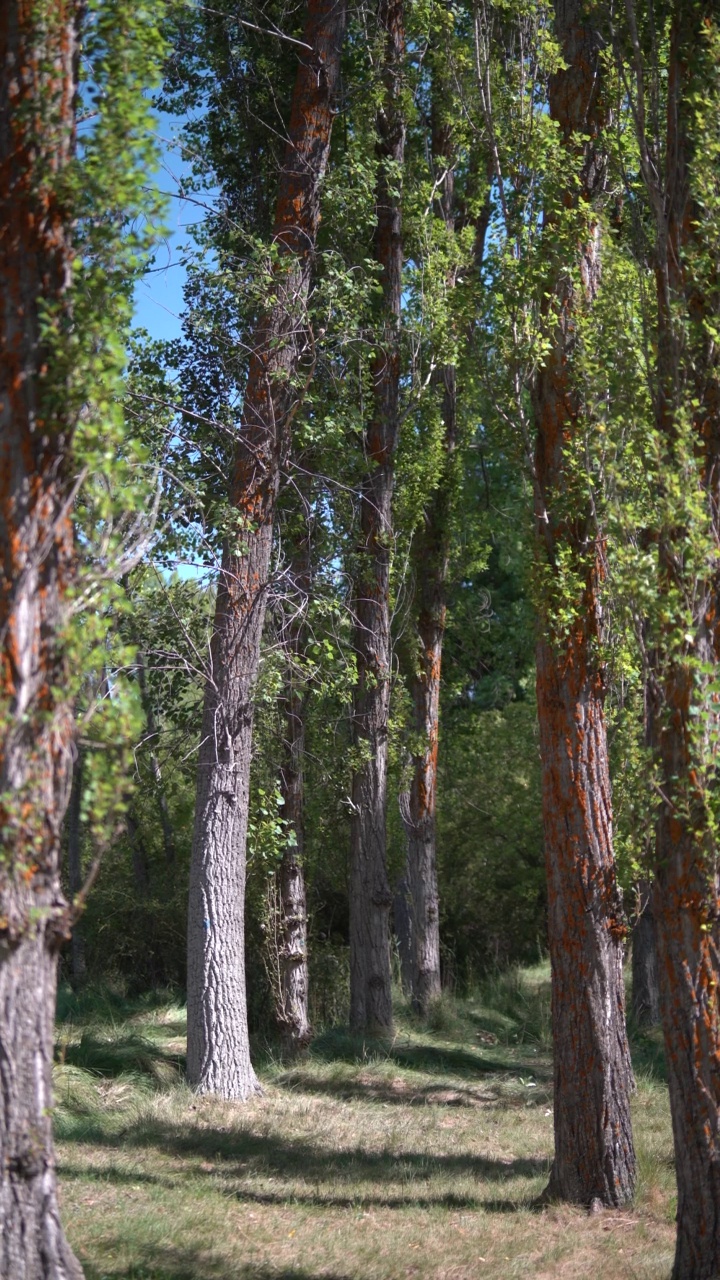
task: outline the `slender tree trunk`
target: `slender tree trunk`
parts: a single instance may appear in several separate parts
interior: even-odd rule
[[[83,779],[83,752],[78,750],[73,771],[67,822],[68,836],[68,878],[71,903],[80,891],[83,883],[81,856],[81,810]],[[71,948],[71,969],[73,986],[78,987],[84,982],[86,975],[85,945],[81,931],[77,925],[72,931]]]
[[[292,615],[284,630],[283,639],[286,655],[285,687],[281,696],[284,724],[283,761],[280,773],[281,792],[284,802],[283,813],[290,842],[284,850],[278,874],[279,944],[280,989],[277,1016],[286,1048],[293,1054],[308,1046],[311,1036],[308,1007],[309,992],[307,918],[304,860],[304,767],[307,694],[299,668],[306,641],[306,608],[311,585],[311,552],[309,532],[306,527],[297,538],[290,575],[293,590]]]
[[[555,1155],[548,1194],[574,1203],[621,1205],[632,1196],[636,1174],[629,1105],[633,1080],[626,1034],[622,965],[625,927],[613,856],[611,796],[604,708],[604,670],[598,654],[601,620],[598,594],[603,571],[601,534],[592,528],[591,510],[569,512],[567,447],[581,431],[583,407],[572,385],[571,363],[575,333],[574,312],[592,304],[600,281],[600,236],[598,222],[590,214],[579,264],[580,289],[560,265],[554,283],[553,313],[556,318],[552,344],[533,390],[536,427],[536,509],[538,553],[546,581],[552,581],[569,559],[585,587],[573,620],[560,632],[553,624],[552,590],[545,591],[537,650],[537,691],[543,778],[543,807],[548,894],[548,928],[552,973]],[[556,0],[556,30],[566,67],[550,79],[550,112],[560,126],[574,180],[579,168],[579,189],[569,186],[565,204],[580,217],[578,194],[590,207],[602,188],[604,164],[594,141],[603,123],[598,37],[588,22],[582,0]]]
[[[640,1027],[650,1027],[659,1025],[661,1020],[659,982],[652,882],[643,879],[638,886],[638,912],[632,933],[632,1012],[635,1023]]]
[[[436,805],[441,665],[446,613],[446,584],[449,559],[453,453],[456,435],[456,370],[451,364],[442,368],[443,416],[445,428],[446,471],[425,510],[423,525],[415,536],[414,557],[417,647],[411,681],[415,729],[424,746],[413,758],[413,774],[410,787],[405,825],[407,845],[406,877],[411,918],[410,936],[411,956],[410,972],[412,1008],[425,1016],[432,1000],[441,993],[440,962],[439,907],[436,850]]]
[[[401,227],[401,198],[397,191],[403,162],[406,130],[400,94],[404,62],[404,14],[402,0],[378,0],[377,25],[385,37],[383,75],[383,102],[378,114],[375,258],[382,269],[383,319],[373,371],[373,416],[365,431],[366,472],[361,499],[361,543],[358,549],[359,566],[354,586],[355,643],[357,678],[353,709],[354,740],[364,757],[353,775],[350,853],[350,1025],[355,1032],[372,1035],[392,1032],[392,1011],[389,918],[392,901],[386,866],[387,765],[391,649],[389,589],[393,534],[392,509],[395,452],[399,435],[400,327],[403,253]]]
[[[644,136],[638,119],[644,174],[656,220],[655,268],[658,312],[656,426],[664,446],[659,509],[668,513],[657,531],[659,578],[655,665],[649,685],[650,735],[659,774],[660,801],[656,831],[657,883],[653,901],[678,1190],[677,1235],[672,1280],[715,1280],[720,1274],[720,944],[716,809],[719,712],[716,694],[709,687],[720,656],[720,573],[720,360],[713,334],[720,315],[717,286],[718,220],[709,214],[702,179],[717,181],[715,162],[708,158],[707,122],[717,120],[720,93],[715,53],[707,38],[717,27],[717,8],[707,0],[674,0],[666,85],[666,134],[652,164],[654,140]],[[646,76],[660,78],[660,67],[642,68],[639,42],[635,41],[636,73],[641,84]],[[627,9],[635,36],[635,6],[628,0]],[[707,548],[702,555],[688,549],[698,544]]]
[[[59,330],[69,322],[68,288],[73,258],[68,215],[58,200],[57,186],[73,152],[79,5],[72,0],[37,5],[8,0],[0,6],[0,274],[3,302],[0,314],[0,821],[2,832],[0,878],[0,1275],[8,1280],[81,1280],[82,1273],[60,1227],[51,1121],[53,1037],[58,945],[68,932],[69,911],[59,883],[61,834],[70,785],[73,729],[71,711],[61,692],[68,678],[59,636],[64,617],[64,597],[74,566],[73,530],[65,506],[69,490],[67,456],[72,431],[68,387],[61,382],[43,327],[52,322]]]
[[[254,337],[230,496],[238,521],[235,535],[225,542],[218,588],[198,766],[197,796],[190,878],[188,925],[188,1081],[198,1091],[244,1100],[259,1088],[250,1060],[247,1021],[244,948],[244,898],[254,685],[258,667],[281,461],[287,449],[291,420],[302,396],[295,382],[310,345],[305,314],[319,219],[320,188],[328,158],[345,22],[344,0],[309,0],[303,41],[311,49],[300,54],[275,219],[275,242],[280,257],[272,280],[275,303],[261,320]]]
[[[294,688],[291,677],[287,691],[284,760],[281,773],[281,789],[284,800],[283,815],[294,843],[285,847],[279,871],[280,949],[280,999],[279,1020],[286,1047],[292,1052],[299,1052],[309,1043],[311,1036],[308,1008],[309,989],[306,890],[304,868],[304,787],[305,701],[303,695]]]
[[[447,608],[446,586],[449,563],[452,495],[455,479],[454,457],[457,437],[457,375],[453,363],[440,368],[434,381],[441,390],[445,456],[443,471],[423,513],[423,521],[413,540],[413,562],[416,651],[413,656],[410,686],[414,712],[414,727],[422,748],[414,755],[405,826],[407,845],[406,878],[410,911],[410,992],[413,1009],[425,1016],[432,1000],[441,993],[439,907],[436,848],[436,803],[442,649]],[[455,230],[453,127],[447,116],[451,91],[445,68],[436,65],[442,51],[437,51],[433,73],[431,146],[441,217],[450,236]],[[454,285],[454,272],[448,284]]]

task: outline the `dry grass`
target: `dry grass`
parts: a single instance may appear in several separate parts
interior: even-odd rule
[[[549,1061],[543,1040],[547,1006],[541,971],[509,979],[481,1001],[447,1005],[435,1012],[435,1032],[423,1032],[407,1018],[392,1047],[368,1049],[333,1031],[320,1037],[311,1056],[291,1068],[267,1057],[262,1070],[266,1096],[244,1107],[194,1098],[181,1083],[182,1011],[171,1006],[136,1010],[124,1020],[117,1008],[107,1017],[96,1009],[61,1026],[57,1078],[60,1169],[64,1219],[89,1280],[382,1280],[467,1280],[517,1277],[667,1280],[673,1247],[673,1176],[666,1090],[657,1075],[656,1051],[647,1041],[640,1045],[640,1081],[634,1106],[641,1175],[636,1204],[628,1211],[594,1216],[561,1206],[536,1213],[530,1205],[545,1185],[552,1146]]]

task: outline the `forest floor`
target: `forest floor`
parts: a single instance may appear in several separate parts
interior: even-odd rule
[[[394,1044],[365,1049],[338,1031],[324,1032],[300,1064],[284,1065],[267,1050],[257,1058],[265,1096],[244,1106],[194,1097],[183,1084],[184,1010],[158,997],[130,1005],[108,994],[60,998],[56,1074],[56,1118],[63,1217],[89,1280],[480,1280],[531,1276],[536,1280],[667,1280],[672,1264],[675,1210],[671,1131],[659,1040],[636,1037],[634,1119],[640,1174],[636,1201],[624,1211],[593,1215],[561,1205],[536,1212],[531,1205],[546,1184],[552,1145],[547,972],[540,967],[496,978],[473,999],[441,1003],[429,1031],[400,1016]]]

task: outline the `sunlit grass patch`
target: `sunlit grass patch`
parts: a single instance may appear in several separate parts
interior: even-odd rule
[[[538,1213],[531,1206],[546,1184],[552,1150],[551,1067],[547,1042],[547,971],[541,970],[496,977],[468,1001],[454,1000],[426,1027],[401,1009],[393,1041],[360,1042],[339,1029],[325,1031],[301,1060],[288,1064],[272,1049],[257,1057],[266,1094],[244,1106],[194,1097],[181,1082],[183,1011],[170,1000],[128,1006],[126,1019],[112,1002],[90,1014],[91,1001],[60,1025],[56,1089],[61,1181],[65,1219],[89,1280],[321,1280],[431,1280],[504,1279],[515,1276],[667,1279],[671,1263],[673,1174],[666,1089],[653,1073],[641,1074],[634,1109],[641,1172],[636,1204],[621,1214],[590,1215],[562,1206]]]

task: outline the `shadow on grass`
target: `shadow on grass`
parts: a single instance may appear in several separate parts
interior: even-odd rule
[[[311,1058],[325,1063],[344,1062],[354,1065],[390,1062],[402,1068],[430,1074],[457,1075],[477,1074],[488,1075],[529,1074],[541,1079],[550,1079],[550,1072],[536,1061],[517,1061],[510,1050],[507,1057],[487,1057],[481,1049],[426,1045],[410,1041],[400,1042],[366,1041],[337,1030],[321,1033],[311,1047]]]
[[[166,1085],[177,1079],[185,1072],[185,1058],[184,1054],[169,1053],[147,1038],[133,1033],[120,1036],[106,1036],[85,1032],[78,1043],[57,1046],[56,1054],[65,1064],[82,1069],[94,1075],[107,1078],[115,1078],[125,1074],[145,1074]]]
[[[69,1022],[79,1025],[86,1023],[108,1022],[114,1025],[145,1013],[151,1013],[177,1003],[181,998],[180,993],[173,988],[153,988],[134,998],[111,986],[89,985],[76,991],[67,983],[62,983],[58,989],[56,1011],[56,1019],[59,1024]]]
[[[494,1097],[479,1095],[471,1089],[454,1084],[441,1083],[424,1086],[415,1086],[402,1079],[394,1082],[378,1078],[360,1081],[356,1078],[323,1079],[310,1072],[297,1069],[285,1073],[276,1080],[278,1087],[291,1091],[320,1096],[330,1096],[346,1101],[378,1102],[382,1104],[412,1106],[424,1106],[428,1105],[469,1108],[496,1105]]]
[[[228,1280],[227,1261],[215,1261],[192,1251],[169,1248],[144,1246],[140,1251],[141,1260],[126,1267],[108,1269],[107,1263],[100,1270],[85,1262],[84,1267],[86,1280]],[[274,1267],[263,1264],[242,1263],[237,1265],[233,1263],[232,1280],[351,1280],[346,1274],[323,1271],[321,1277],[318,1273],[299,1267]]]
[[[362,1203],[394,1208],[444,1206],[453,1208],[482,1206],[480,1197],[449,1194],[441,1189],[433,1196],[431,1183],[462,1175],[491,1183],[548,1175],[549,1162],[545,1159],[525,1158],[504,1161],[462,1152],[436,1155],[414,1152],[367,1151],[359,1147],[326,1150],[306,1141],[256,1134],[246,1130],[192,1129],[155,1120],[143,1120],[114,1137],[93,1133],[90,1142],[112,1149],[153,1148],[163,1154],[202,1160],[202,1165],[184,1169],[183,1176],[217,1177],[218,1190],[240,1200],[274,1204],[299,1203],[346,1208]],[[295,1183],[285,1189],[271,1192],[253,1188],[248,1180],[260,1177]],[[91,1170],[92,1177],[133,1181],[132,1171]],[[388,1184],[399,1184],[407,1190],[384,1195],[382,1188]],[[69,1165],[68,1177],[82,1178],[81,1169]],[[379,1184],[379,1194],[375,1193],[364,1184]],[[425,1184],[415,1191],[415,1182]],[[66,1174],[61,1164],[61,1178]]]

